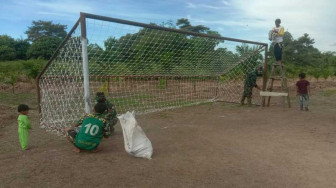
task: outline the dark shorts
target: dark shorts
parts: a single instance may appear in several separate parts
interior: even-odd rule
[[[274,53],[276,61],[281,61],[282,59],[282,52],[283,44],[281,43],[276,43],[274,46]]]

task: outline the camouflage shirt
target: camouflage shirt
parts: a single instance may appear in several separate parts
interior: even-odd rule
[[[255,71],[253,71],[247,74],[247,75],[244,83],[246,87],[255,87],[257,86],[256,82],[257,78],[257,72]]]
[[[103,114],[105,116],[107,115],[113,118],[116,118],[117,113],[115,108],[114,104],[110,103],[109,100],[106,99],[105,102],[107,109]],[[97,103],[98,103],[98,102],[100,98],[96,96],[95,99]]]
[[[84,120],[88,117],[90,117],[98,119],[103,122],[104,126],[106,125],[106,121],[102,116],[101,114],[96,113],[94,114],[85,114],[82,116],[81,117],[78,121],[77,123],[80,125],[82,125]]]

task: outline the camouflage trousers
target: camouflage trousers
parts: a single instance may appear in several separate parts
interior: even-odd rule
[[[252,93],[253,87],[245,86],[244,85],[244,89],[243,94],[241,100],[241,104],[244,104],[245,98],[247,98],[247,103],[248,105],[252,105]]]
[[[118,122],[118,118],[109,114],[108,114],[105,116],[106,124],[104,131],[104,137],[106,138],[113,134],[114,132],[114,127],[117,123]]]

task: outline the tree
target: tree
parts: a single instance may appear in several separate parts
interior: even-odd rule
[[[321,75],[324,79],[326,81],[327,80],[330,75],[331,77],[331,71],[329,67],[325,67],[325,68],[321,70]]]
[[[11,60],[15,59],[15,52],[14,48],[11,48],[7,46],[1,45],[0,46],[0,61]]]
[[[0,46],[7,46],[13,48],[14,48],[15,42],[15,40],[11,37],[7,35],[0,35]]]
[[[308,47],[313,47],[314,42],[315,44],[314,39],[313,39],[308,36],[310,35],[306,33],[298,39],[298,42],[302,44],[303,46]]]
[[[15,40],[11,37],[7,35],[0,35],[0,61],[10,60],[19,59],[26,59],[26,54],[28,49],[30,45],[28,41],[27,40],[19,39]]]
[[[30,42],[29,44],[28,40],[18,39],[16,41],[15,39],[15,44],[14,46],[16,54],[16,59],[27,59],[27,52],[30,46]]]
[[[286,64],[293,64],[296,66],[316,66],[320,63],[321,57],[321,53],[318,49],[313,46],[314,42],[314,39],[310,38],[308,34],[305,33],[304,35],[300,37],[296,40],[294,40],[292,36],[289,32],[285,32],[283,44],[284,44],[283,51],[283,62]],[[273,48],[271,44],[269,51],[270,49],[270,57],[272,61],[274,59]]]
[[[57,48],[60,43],[61,43],[61,39],[60,39],[56,37],[42,37],[40,38],[34,42],[28,50],[27,53],[27,57],[30,58],[38,58],[49,59],[53,54]]]
[[[12,91],[14,95],[15,91],[15,85],[17,82],[20,75],[19,73],[13,73],[9,75],[8,75],[7,79],[6,77],[5,83],[7,83],[11,85],[12,85]]]
[[[8,60],[12,60],[15,59],[15,40],[11,37],[7,35],[0,35],[0,61]]]
[[[255,69],[258,65],[261,65],[263,56],[259,53],[255,53],[258,51],[258,47],[256,46],[250,47],[246,44],[242,44],[241,46],[236,46],[236,50],[239,56],[240,60],[245,60],[236,67],[235,66],[234,71],[241,72],[245,75],[248,73],[247,71]],[[246,69],[247,64],[249,67],[249,69]]]
[[[186,35],[182,35],[178,33],[168,32],[147,28],[142,28],[137,33],[127,34],[119,38],[111,37],[104,41],[104,58],[99,58],[96,54],[93,58],[97,58],[97,63],[104,62],[108,62],[110,67],[114,67],[112,70],[104,69],[103,72],[109,71],[109,73],[119,71],[121,69],[117,67],[123,67],[135,74],[150,74],[154,73],[163,75],[166,74],[174,74],[179,75],[182,68],[185,67],[195,66],[199,72],[192,71],[188,73],[184,72],[186,74],[194,75],[204,73],[210,69],[204,63],[205,59],[211,61],[211,65],[223,64],[222,62],[211,60],[211,55],[216,53],[216,55],[221,56],[226,59],[225,53],[221,54],[221,50],[216,51],[216,47],[221,41],[215,39],[196,37]],[[212,31],[208,28],[203,26],[192,26],[188,19],[183,18],[176,21],[179,28],[189,31],[203,33],[207,33],[212,35],[221,36],[217,31]],[[88,49],[93,52],[101,52],[100,46],[92,45]],[[124,67],[128,64],[132,64],[134,66]],[[169,27],[176,28],[172,25],[168,24]],[[124,65],[125,61],[128,63]],[[222,70],[218,70],[217,71],[222,72]],[[157,24],[151,23],[153,25]]]
[[[44,21],[38,20],[40,21],[33,21],[32,24],[25,33],[25,34],[29,35],[27,40],[32,42],[32,46],[28,49],[27,53],[27,57],[30,58],[40,58],[49,59],[55,51],[62,40],[66,35],[67,34],[65,30],[66,30],[67,26],[65,25],[58,24],[54,24],[50,21]]]
[[[191,31],[189,32],[204,33],[209,33],[207,32],[211,30],[209,28],[202,25],[193,26],[191,25],[189,20],[185,18],[182,18],[177,20],[176,25],[182,30]]]
[[[68,26],[59,24],[54,24],[50,21],[44,21],[40,20],[38,21],[34,21],[32,22],[32,26],[28,27],[28,30],[24,33],[27,34],[28,38],[29,41],[34,42],[39,39],[43,37],[55,37],[59,39],[63,39],[67,34],[66,30]]]
[[[319,68],[315,67],[314,69],[310,71],[310,74],[313,75],[313,76],[318,82],[319,79],[322,75],[322,70]]]
[[[191,25],[189,20],[185,18],[180,18],[182,19],[178,19],[176,23],[177,27],[178,25],[180,29],[182,29],[190,27]]]

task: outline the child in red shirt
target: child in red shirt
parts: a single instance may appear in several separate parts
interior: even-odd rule
[[[310,110],[308,108],[309,103],[310,85],[309,81],[305,80],[306,75],[304,73],[300,73],[299,76],[300,80],[296,82],[297,90],[296,96],[299,96],[300,110],[303,110],[303,101],[305,101],[305,109],[306,111]]]

